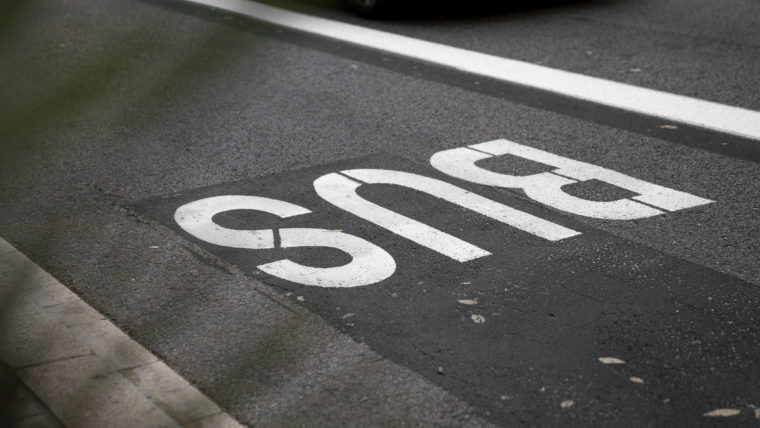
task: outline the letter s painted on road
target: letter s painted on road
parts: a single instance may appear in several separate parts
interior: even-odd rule
[[[279,230],[281,248],[312,247],[328,247],[340,250],[353,257],[350,263],[341,266],[325,268],[312,267],[299,264],[287,259],[280,260],[257,266],[263,271],[271,275],[300,284],[325,287],[354,287],[367,285],[379,282],[389,277],[395,272],[396,266],[393,257],[380,247],[366,240],[344,232],[313,228],[285,228]],[[274,231],[269,229],[251,230],[238,230],[222,227],[213,221],[214,215],[231,210],[252,210],[265,212],[284,218],[307,214],[311,211],[297,205],[272,198],[244,195],[226,195],[206,198],[188,203],[175,210],[174,219],[181,228],[195,237],[212,244],[229,247],[245,249],[275,249]]]

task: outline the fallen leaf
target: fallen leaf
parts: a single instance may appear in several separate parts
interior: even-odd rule
[[[149,248],[154,249],[158,249],[159,247],[160,246],[152,245],[150,246],[149,247]]]
[[[476,305],[478,302],[476,300],[464,299],[462,300],[457,300],[459,303],[467,305]]]
[[[478,324],[481,324],[485,322],[485,318],[483,316],[476,314],[472,314],[471,317],[472,321],[473,321]]]
[[[702,416],[713,417],[728,417],[737,415],[741,413],[741,411],[737,409],[723,408],[719,409],[716,409],[706,413]]]
[[[760,409],[755,409],[754,411],[756,419],[760,419]]]
[[[576,403],[572,400],[567,400],[560,403],[561,408],[567,408],[571,407]]]
[[[633,376],[629,378],[632,382],[642,384],[644,383],[643,379],[642,379],[638,377]]]
[[[661,125],[663,126],[659,126],[659,128],[666,129],[678,129],[678,127],[674,125]]]
[[[622,360],[614,357],[599,357],[598,360],[604,364],[625,364],[625,361]]]
[[[341,317],[344,319],[352,317],[356,314],[353,313],[348,313]]]
[[[305,300],[303,296],[297,296],[297,300],[303,302]]]

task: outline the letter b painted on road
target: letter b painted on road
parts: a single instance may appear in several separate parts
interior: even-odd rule
[[[501,139],[474,145],[442,151],[433,155],[430,160],[431,165],[440,171],[457,178],[479,184],[498,187],[522,189],[527,195],[536,201],[560,210],[578,215],[602,219],[617,220],[632,220],[663,214],[662,210],[675,211],[712,203],[713,201],[637,179],[615,171],[578,161],[506,140]],[[556,167],[554,171],[522,176],[517,176],[493,172],[476,166],[476,162],[495,156],[512,155]],[[562,190],[562,186],[594,179],[640,194],[630,199],[623,199],[605,202],[589,200],[570,195]]]

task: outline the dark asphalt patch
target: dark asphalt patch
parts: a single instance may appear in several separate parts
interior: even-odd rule
[[[478,408],[489,419],[500,424],[552,424],[636,426],[659,425],[697,426],[712,421],[703,414],[714,409],[729,407],[747,409],[736,420],[754,417],[747,406],[760,404],[760,393],[752,376],[760,350],[757,342],[760,293],[751,284],[585,226],[571,217],[544,208],[513,192],[502,192],[449,179],[428,167],[385,154],[153,198],[134,203],[136,209],[162,222],[205,249],[243,269],[250,276],[279,289],[380,354],[414,370]],[[217,195],[253,195],[279,199],[306,207],[313,213],[283,220],[271,215],[236,210],[215,216],[215,221],[228,228],[251,229],[310,227],[341,230],[375,243],[392,255],[398,265],[395,274],[378,284],[348,289],[332,289],[298,285],[261,273],[255,266],[283,258],[313,266],[336,266],[350,261],[344,254],[331,249],[240,250],[207,244],[182,231],[173,220],[175,210],[186,203]],[[360,196],[488,250],[492,255],[461,264],[338,209],[318,197],[311,183],[324,174],[354,168],[381,168],[407,171],[444,180],[509,206],[582,232],[579,236],[552,243],[413,190],[384,185],[363,185],[359,189]],[[616,357],[626,364],[602,364],[599,357]]]

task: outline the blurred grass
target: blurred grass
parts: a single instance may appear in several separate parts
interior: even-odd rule
[[[41,157],[54,160],[57,154],[74,148],[64,147],[60,133],[72,132],[72,123],[92,124],[106,128],[127,127],[161,109],[175,97],[194,89],[186,84],[187,78],[216,70],[229,59],[229,51],[220,53],[216,47],[234,42],[231,31],[219,31],[196,35],[185,49],[177,49],[172,56],[161,56],[159,61],[134,61],[137,55],[158,57],[166,50],[154,36],[136,26],[134,31],[115,31],[94,51],[91,46],[83,51],[54,50],[60,45],[53,21],[49,23],[50,33],[32,35],[31,40],[42,39],[46,44],[48,59],[32,49],[41,47],[30,42],[30,28],[40,28],[38,8],[46,6],[66,7],[66,2],[10,0],[2,0],[0,7],[0,205],[12,203],[9,189],[23,187],[28,171],[41,168],[33,162]],[[19,390],[25,389],[12,370],[0,362],[0,427],[11,427],[25,423],[15,412],[18,402]],[[7,273],[0,283],[0,341],[5,337],[6,317],[21,297],[29,278],[17,275],[11,278]],[[52,219],[50,224],[39,225],[49,240],[55,240],[57,226]],[[35,255],[35,259],[47,258],[44,241]],[[162,24],[158,18],[153,22],[143,22],[143,28]],[[54,66],[60,62],[72,65],[66,68]],[[43,19],[66,19],[42,15]],[[141,74],[147,74],[151,79],[140,79]],[[148,74],[139,67],[150,67]],[[13,227],[5,222],[3,229]],[[186,79],[177,79],[181,73]]]

